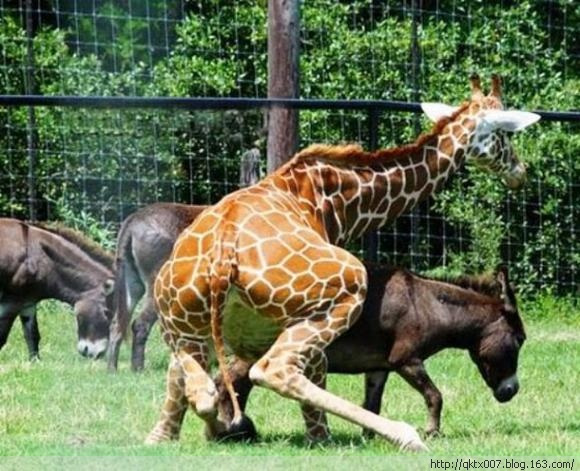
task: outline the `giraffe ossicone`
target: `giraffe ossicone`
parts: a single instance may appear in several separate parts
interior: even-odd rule
[[[326,363],[324,348],[354,324],[360,314],[367,290],[366,270],[360,261],[340,246],[370,230],[391,222],[442,187],[448,178],[468,159],[502,177],[507,185],[514,188],[525,182],[526,168],[519,160],[503,127],[484,124],[485,115],[502,109],[499,77],[493,77],[491,94],[483,96],[478,77],[471,77],[472,98],[453,111],[439,107],[442,116],[430,132],[419,137],[413,144],[366,153],[358,145],[340,146],[313,145],[295,155],[289,162],[256,184],[226,196],[218,204],[205,210],[178,238],[172,254],[160,271],[154,288],[164,338],[173,352],[167,378],[167,392],[160,419],[148,438],[149,443],[178,437],[188,403],[205,422],[210,435],[219,436],[230,425],[217,415],[215,389],[209,375],[208,342],[213,339],[220,368],[234,407],[234,425],[243,420],[236,395],[225,367],[225,341],[236,355],[254,363],[249,375],[253,381],[301,403],[309,439],[323,439],[329,435],[325,413],[330,412],[369,430],[408,450],[427,449],[413,427],[371,413],[325,391]]]

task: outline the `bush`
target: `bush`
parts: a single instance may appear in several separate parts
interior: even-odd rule
[[[579,109],[577,53],[566,29],[580,14],[571,1],[543,3],[527,0],[508,2],[455,0],[424,3],[417,29],[421,59],[415,79],[412,49],[413,11],[363,0],[332,2],[320,0],[302,4],[301,77],[302,97],[441,101],[456,105],[468,96],[467,77],[474,70],[487,79],[492,72],[503,74],[507,107],[531,109]],[[237,187],[239,156],[250,147],[263,145],[262,112],[102,111],[38,108],[35,113],[39,140],[37,191],[46,205],[40,214],[71,218],[73,214],[84,214],[98,222],[119,221],[136,206],[159,199],[201,203],[214,201]],[[397,250],[390,234],[382,235],[382,256],[423,269],[443,264],[452,270],[474,272],[493,268],[500,260],[508,262],[523,291],[576,291],[580,251],[577,231],[580,171],[580,137],[574,124],[544,122],[515,138],[515,146],[529,166],[530,181],[523,191],[511,194],[497,180],[470,168],[454,178],[433,204],[421,207],[420,213],[431,216],[412,223],[403,217],[396,225]],[[41,94],[211,96],[264,96],[266,92],[266,2],[239,1],[234,3],[214,1],[188,3],[185,16],[169,34],[176,40],[169,54],[148,54],[142,49],[130,47],[130,38],[140,39],[149,25],[131,17],[111,2],[98,2],[102,10],[113,9],[118,42],[99,48],[97,57],[90,49],[71,50],[67,44],[68,31],[41,27],[34,37],[37,91]],[[0,109],[0,126],[10,131],[0,136],[0,180],[10,193],[0,195],[1,211],[25,217],[28,196],[27,109]],[[302,145],[314,141],[339,142],[368,140],[366,114],[355,112],[304,111],[300,119]],[[26,34],[16,20],[8,15],[0,20],[1,87],[7,93],[24,93],[24,66],[26,59]],[[413,140],[422,124],[416,117],[387,114],[381,119],[381,146]],[[83,19],[76,33],[83,45],[102,32]],[[162,8],[163,0],[154,0],[150,8]],[[443,232],[449,236],[442,244],[438,238]]]

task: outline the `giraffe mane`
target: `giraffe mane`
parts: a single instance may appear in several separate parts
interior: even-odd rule
[[[421,134],[414,142],[396,147],[378,150],[373,152],[365,151],[359,144],[336,145],[314,144],[297,153],[291,161],[295,163],[311,159],[330,161],[340,165],[365,165],[382,164],[404,156],[408,156],[417,152],[430,140],[439,135],[447,125],[468,108],[471,102],[465,102],[449,117],[443,117],[437,121],[429,132]]]

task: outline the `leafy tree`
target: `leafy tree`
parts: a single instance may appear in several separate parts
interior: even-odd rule
[[[487,79],[492,72],[502,73],[508,108],[569,110],[579,108],[578,45],[573,36],[580,13],[573,0],[543,1],[423,0],[421,12],[413,12],[406,3],[357,0],[333,2],[319,1],[302,3],[300,83],[303,97],[412,100],[439,101],[455,104],[468,97],[467,78],[474,70]],[[34,46],[38,92],[45,94],[179,96],[266,96],[266,2],[208,0],[182,3],[175,0],[151,0],[147,2],[95,1],[99,15],[82,17],[74,30],[72,22],[35,28]],[[263,147],[263,117],[261,111],[198,112],[146,110],[113,111],[37,108],[39,143],[38,192],[47,203],[50,216],[105,222],[119,220],[136,205],[157,200],[176,200],[201,203],[214,201],[237,187],[240,154],[254,146]],[[575,289],[580,261],[578,234],[580,164],[575,158],[580,149],[577,124],[543,122],[515,138],[516,146],[529,168],[529,184],[519,193],[510,193],[497,180],[470,168],[455,177],[433,203],[421,207],[430,217],[413,222],[403,217],[381,236],[381,256],[405,264],[413,260],[421,270],[443,264],[456,271],[482,271],[506,259],[524,289]],[[25,216],[27,201],[27,109],[0,109],[0,127],[8,131],[0,135],[0,182],[10,191],[0,194],[0,208],[6,213]],[[301,142],[368,141],[366,113],[318,111],[301,112]],[[5,93],[23,93],[27,38],[17,14],[0,19],[0,85]],[[385,113],[380,122],[380,146],[389,146],[411,140],[430,124],[409,114]],[[417,21],[420,63],[412,56],[413,21]],[[167,16],[171,22],[145,22],[147,4],[152,18]],[[414,82],[412,72],[417,65],[419,73]],[[69,0],[59,0],[65,10]]]

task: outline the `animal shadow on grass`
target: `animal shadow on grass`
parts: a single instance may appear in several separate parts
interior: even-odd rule
[[[369,439],[363,437],[362,434],[338,432],[333,434],[329,440],[318,443],[311,443],[306,440],[304,432],[299,431],[288,433],[269,433],[265,435],[260,434],[254,443],[259,445],[272,444],[278,444],[282,443],[292,447],[306,449],[319,447],[330,448],[353,447],[363,446],[369,443]]]
[[[368,445],[376,440],[384,440],[380,437],[366,437],[361,433],[352,432],[354,433],[337,432],[332,434],[329,440],[314,444],[307,441],[303,432],[298,431],[291,433],[271,433],[264,436],[259,434],[257,439],[253,443],[260,444],[270,444],[283,442],[291,446],[299,448],[328,447],[334,447],[338,448],[349,447],[363,447]],[[445,433],[439,433],[435,435],[426,435],[423,430],[419,429],[419,434],[428,442],[436,441],[443,438],[449,438]]]

